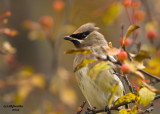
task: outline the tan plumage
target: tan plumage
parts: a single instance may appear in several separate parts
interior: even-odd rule
[[[101,71],[94,81],[88,75],[88,71],[97,63],[93,63],[88,66],[84,67],[81,69],[75,72],[76,78],[79,86],[83,94],[91,107],[95,107],[98,109],[104,108],[107,104],[108,106],[108,100],[111,94],[112,88],[117,82],[119,82],[119,86],[118,90],[117,90],[113,100],[114,101],[119,97],[123,95],[123,86],[120,80],[117,75],[113,74],[114,70],[112,69],[114,68]],[[66,40],[68,40],[72,41],[77,48],[80,48],[89,49],[93,51],[93,53],[99,55],[100,57],[105,59],[106,58],[106,54],[103,52],[108,48],[109,48],[107,43],[103,35],[97,31],[98,29],[99,28],[95,27],[93,23],[88,23],[83,25],[75,31],[72,35],[65,37]],[[78,54],[75,58],[73,64],[73,68],[74,68],[81,63],[83,59],[96,59],[94,55],[90,54],[85,54],[87,55],[82,54]],[[109,61],[110,65],[114,66],[115,65],[110,62]],[[111,55],[110,58],[111,59],[115,60],[114,59]]]

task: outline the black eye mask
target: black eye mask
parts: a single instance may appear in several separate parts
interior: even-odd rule
[[[74,34],[70,35],[70,37],[76,38],[80,40],[82,40],[83,39],[91,33],[91,31],[86,31],[86,32]]]

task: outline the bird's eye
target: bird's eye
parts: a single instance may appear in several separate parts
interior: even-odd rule
[[[86,34],[82,34],[82,36],[83,38],[87,36]]]
[[[86,32],[74,34],[70,35],[71,37],[76,38],[82,40],[91,33],[89,32],[91,31],[86,31]]]

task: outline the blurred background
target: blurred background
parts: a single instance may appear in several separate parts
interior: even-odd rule
[[[0,113],[5,114],[18,114],[16,113],[25,114],[70,114],[75,113],[77,109],[85,99],[79,89],[73,73],[72,64],[73,63],[74,55],[65,55],[64,52],[68,49],[74,48],[73,43],[63,40],[64,36],[72,34],[78,27],[85,23],[92,22],[101,29],[99,31],[103,34],[108,42],[112,42],[113,47],[118,47],[121,45],[120,41],[130,24],[137,24],[141,28],[137,31],[127,40],[126,45],[128,50],[135,53],[141,48],[146,50],[150,49],[149,46],[154,47],[158,56],[160,57],[160,41],[158,32],[160,23],[160,0],[87,0],[0,0]],[[7,105],[21,105],[24,107],[18,107],[19,111],[13,111],[14,108],[8,108]],[[160,76],[159,66],[156,75]],[[158,110],[158,108],[151,113],[155,114]],[[158,107],[160,104],[156,103]]]

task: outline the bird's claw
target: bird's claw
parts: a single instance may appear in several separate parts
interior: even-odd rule
[[[111,110],[110,110],[108,106],[109,105],[105,106],[105,112],[107,112],[107,114],[112,114]]]

